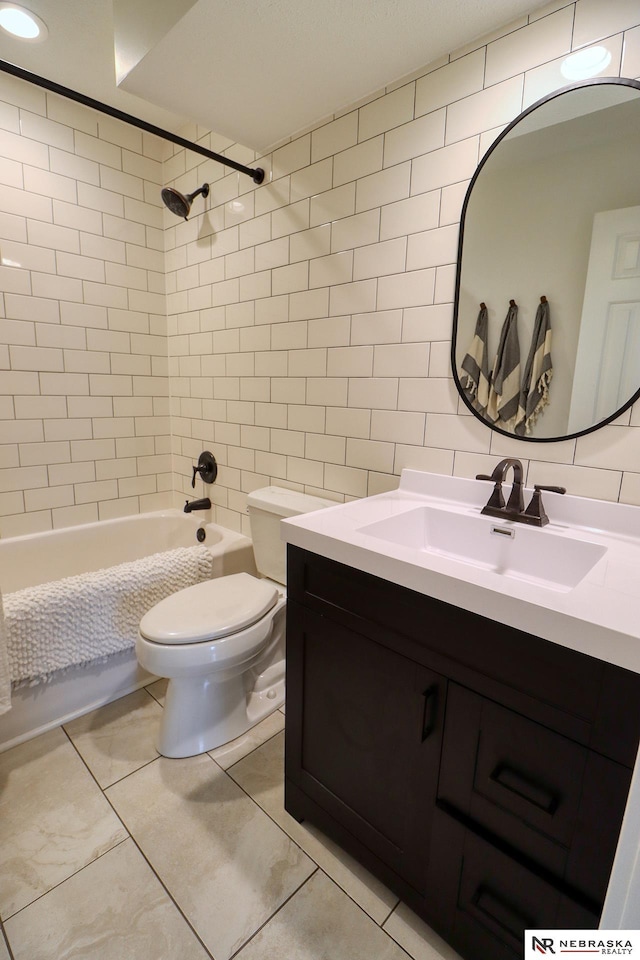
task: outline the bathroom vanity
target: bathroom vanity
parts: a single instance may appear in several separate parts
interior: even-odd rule
[[[629,534],[632,520],[640,533],[640,510],[606,504],[597,529],[578,526],[577,513],[595,502],[554,499],[547,507],[553,523],[493,547],[496,522],[482,517],[490,562],[477,559],[474,528],[488,491],[483,484],[404,471],[399,491],[325,510],[283,524],[288,553],[286,769],[286,808],[295,818],[311,820],[369,868],[469,960],[514,960],[521,956],[525,928],[597,928],[606,895],[640,739],[640,663],[630,630],[640,630],[633,571],[621,572],[638,546]],[[526,545],[524,561],[509,550],[518,538]],[[574,569],[574,557],[588,556],[587,568]],[[564,559],[556,573],[548,550]],[[518,525],[498,520],[503,533]],[[592,621],[595,608],[609,625]],[[438,522],[451,539],[439,539]]]

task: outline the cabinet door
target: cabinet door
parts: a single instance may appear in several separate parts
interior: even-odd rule
[[[287,658],[286,777],[416,890],[424,890],[427,852],[436,791],[446,683],[440,676],[357,633],[289,601],[287,613]]]

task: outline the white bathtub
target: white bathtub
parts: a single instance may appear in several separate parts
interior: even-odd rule
[[[203,521],[200,517],[175,510],[167,510],[19,537],[0,540],[0,587],[3,595],[29,587],[134,560],[160,552],[198,544],[197,531],[205,531],[203,545],[209,548],[214,558],[213,575],[220,576],[243,571],[255,573],[252,545],[248,538],[225,528]],[[110,656],[107,662],[66,670],[49,682],[13,690],[12,709],[0,717],[0,751],[129,693],[153,679],[138,666],[132,650]]]

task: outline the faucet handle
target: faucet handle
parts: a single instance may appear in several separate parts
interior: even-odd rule
[[[500,509],[505,508],[505,502],[501,487],[501,481],[492,476],[480,474],[476,475],[476,479],[481,480],[489,481],[494,483],[494,489],[490,498],[486,506],[491,508]]]
[[[530,522],[537,526],[543,526],[550,522],[542,502],[542,491],[547,491],[562,494],[566,494],[566,488],[558,486],[534,484],[534,491],[529,504],[524,512],[524,516],[532,518]]]
[[[204,482],[209,484],[214,483],[217,477],[218,470],[217,463],[213,454],[208,451],[204,451],[199,455],[198,464],[193,466],[192,488],[195,488],[196,482],[196,475],[199,474]]]

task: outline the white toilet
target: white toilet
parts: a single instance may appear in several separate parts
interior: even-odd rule
[[[148,611],[141,620],[135,649],[139,664],[151,673],[169,680],[157,747],[162,756],[177,758],[197,755],[234,739],[277,709],[284,702],[285,659],[286,547],[279,534],[280,519],[334,506],[336,502],[273,486],[254,491],[247,499],[256,565],[262,579],[242,573],[205,581],[172,594]]]

